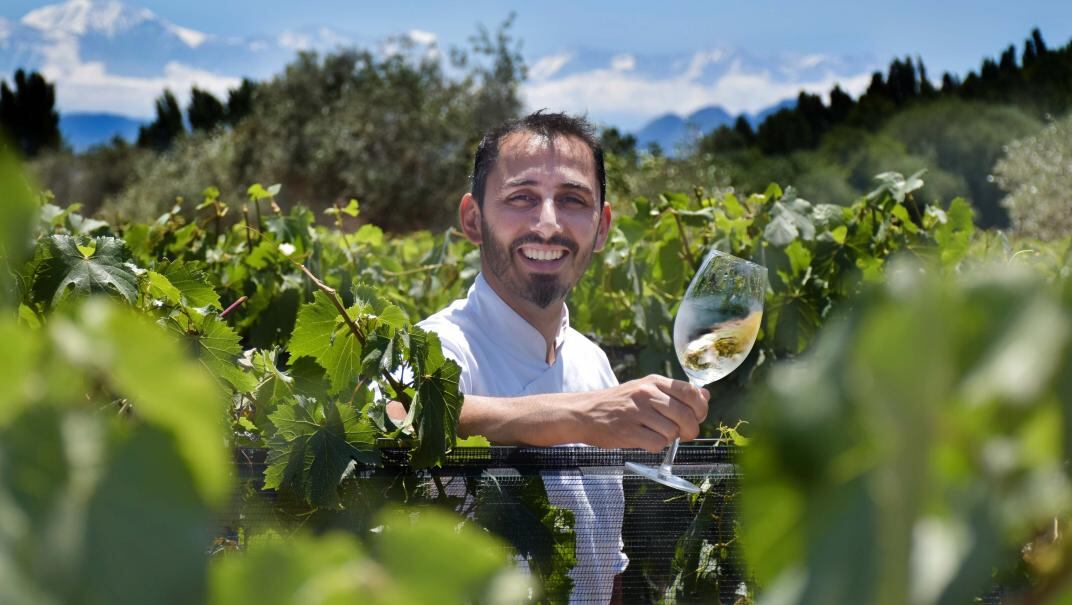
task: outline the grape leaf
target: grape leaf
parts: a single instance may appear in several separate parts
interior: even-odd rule
[[[946,214],[947,219],[935,227],[934,236],[935,240],[941,247],[941,260],[948,265],[956,264],[966,255],[974,229],[971,206],[962,198],[957,197],[952,201]]]
[[[199,333],[189,335],[193,342],[194,351],[201,363],[218,379],[228,383],[239,392],[251,392],[256,386],[256,378],[236,365],[237,358],[242,352],[238,336],[231,327],[213,315],[204,320]]]
[[[305,356],[314,358],[325,370],[331,383],[330,393],[335,394],[341,392],[359,373],[362,366],[362,347],[356,336],[344,322],[327,296],[320,292],[315,292],[313,303],[303,305],[299,311],[297,320],[289,345],[290,354],[295,358]],[[348,312],[353,319],[357,314],[355,308],[351,308]]]
[[[297,396],[292,402],[281,405],[268,417],[277,430],[269,442],[268,467],[265,472],[265,487],[269,489],[285,489],[301,495],[309,505],[321,508],[339,508],[340,502],[337,487],[352,459],[373,465],[379,461],[373,428],[361,418],[356,410],[344,404],[330,402],[323,404],[313,399]]]
[[[86,295],[95,292],[104,292],[118,295],[131,304],[135,301],[137,294],[137,284],[136,267],[128,263],[129,253],[122,240],[110,237],[97,237],[88,239],[93,250],[89,256],[79,249],[80,239],[67,235],[51,235],[48,239],[50,257],[41,262],[34,275],[33,291],[36,299],[54,306],[71,294]]]
[[[150,297],[175,305],[181,303],[181,292],[171,284],[170,280],[163,275],[154,271],[147,272],[147,291]]]
[[[453,447],[457,434],[457,424],[463,398],[459,392],[460,367],[453,360],[446,360],[431,375],[418,380],[417,392],[411,404],[416,410],[418,444],[411,452],[410,460],[414,467],[421,468],[441,465],[446,452]]]
[[[221,304],[218,296],[205,273],[194,264],[177,261],[170,264],[161,271],[175,289],[179,291],[185,304],[192,307],[206,307],[221,308]]]

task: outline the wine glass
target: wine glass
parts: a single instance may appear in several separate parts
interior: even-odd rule
[[[677,358],[692,385],[700,387],[719,380],[729,374],[743,362],[753,347],[760,327],[767,284],[767,268],[713,249],[705,257],[699,270],[690,283],[675,317],[673,337]],[[673,474],[672,465],[681,440],[675,439],[658,468],[626,462],[625,467],[630,471],[673,488],[692,493],[701,491],[695,484]]]

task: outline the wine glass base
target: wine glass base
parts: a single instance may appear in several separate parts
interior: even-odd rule
[[[672,474],[663,472],[660,468],[647,466],[631,462],[625,462],[624,466],[629,471],[672,488],[691,493],[700,493],[700,488],[692,483],[682,478]]]

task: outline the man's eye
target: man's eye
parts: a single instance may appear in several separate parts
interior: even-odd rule
[[[525,203],[530,202],[534,199],[531,195],[522,193],[517,193],[519,194],[514,194],[508,197],[508,201],[517,202],[523,202]]]
[[[564,200],[565,203],[572,205],[579,206],[583,206],[588,205],[584,199],[574,196],[567,196]]]

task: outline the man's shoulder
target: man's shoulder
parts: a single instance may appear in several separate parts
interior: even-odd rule
[[[466,332],[469,322],[465,313],[465,299],[460,299],[417,323],[417,326],[427,331],[436,333],[444,345],[456,350],[460,347],[464,347],[466,340]]]

